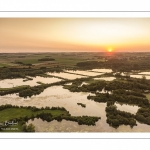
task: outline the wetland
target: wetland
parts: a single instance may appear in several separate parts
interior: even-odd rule
[[[13,130],[13,132],[149,132],[150,118],[150,67],[149,63],[150,53],[114,53],[112,56],[105,53],[84,53],[80,52],[70,53],[63,53],[41,53],[39,56],[38,53],[24,53],[23,58],[21,53],[12,54],[12,53],[5,54],[5,53],[0,54],[0,59],[1,63],[0,70],[0,121],[0,132],[12,132],[12,130],[5,130],[6,128],[15,127],[12,122],[16,122],[18,123],[16,127],[19,130]],[[95,57],[99,55],[101,57]],[[7,121],[7,127],[5,124]]]

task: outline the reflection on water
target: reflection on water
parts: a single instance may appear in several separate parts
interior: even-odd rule
[[[99,73],[87,71],[81,71],[79,70],[75,71],[71,70],[73,71],[68,70],[67,72],[80,74],[83,75],[89,76],[93,76],[102,75],[104,73]]]
[[[53,107],[51,106],[58,107],[56,106],[64,107],[69,111],[71,115],[77,115],[75,116],[82,115],[97,116],[101,116],[101,110],[105,110],[106,103],[97,103],[93,101],[87,99],[87,97],[89,94],[90,93],[79,92],[75,92],[73,93],[66,89],[62,89],[64,88],[61,86],[54,86],[46,89],[40,94],[35,96],[32,96],[30,99],[29,97],[26,99],[20,97],[15,94],[10,95],[0,96],[0,105],[9,104],[23,106],[35,106],[39,108],[42,107],[47,107],[45,106]],[[79,107],[77,104],[78,103],[82,103],[86,104],[86,108]]]
[[[61,81],[61,79],[55,78],[51,77],[53,78],[46,78],[38,76],[34,77],[29,77],[33,79],[34,80],[29,80],[24,82],[23,80],[26,80],[22,78],[16,79],[10,79],[0,80],[0,88],[11,88],[17,86],[28,85],[33,86],[40,85],[36,82],[49,83],[51,83]]]
[[[81,87],[83,85],[87,85],[89,84],[85,82],[81,82],[83,83],[78,87]]]
[[[113,77],[103,77],[101,78],[93,78],[96,80],[103,80],[108,81],[112,81],[117,78]]]
[[[61,72],[62,73],[58,73],[54,72],[56,73],[47,73],[48,75],[52,75],[58,77],[60,77],[68,79],[72,79],[81,78],[85,77],[85,76],[73,74]]]
[[[150,72],[141,72],[137,74],[149,75],[150,75]]]
[[[72,85],[72,83],[66,83],[68,84],[64,84],[67,85]]]
[[[120,126],[116,129],[108,125],[107,123],[106,127],[100,119],[97,123],[96,121],[96,126],[78,125],[78,123],[70,121],[63,120],[60,122],[58,122],[55,120],[51,122],[43,121],[40,119],[36,119],[36,117],[33,121],[31,120],[30,119],[27,123],[27,125],[31,123],[34,124],[36,133],[37,132],[149,132],[150,130],[149,126],[145,124],[140,124],[142,123],[137,122],[137,126],[135,126],[132,128],[128,125],[129,126],[123,125]]]
[[[130,77],[137,78],[143,78],[143,75],[130,75]],[[145,75],[146,79],[150,79],[150,76],[146,76]]]
[[[97,90],[96,92],[101,93],[107,93],[112,94],[112,92],[110,91],[108,91],[103,88],[101,91]],[[91,94],[90,93],[90,95],[91,95]]]
[[[118,103],[115,103],[115,105],[116,105],[118,110],[129,112],[133,114],[137,114],[135,113],[138,111],[139,107],[134,105],[135,106],[133,106],[126,104],[122,104],[122,105]]]
[[[111,73],[112,71],[112,69],[92,69],[92,71],[100,72],[107,73]]]
[[[79,92],[75,92],[73,93],[66,89],[65,88],[64,90],[62,86],[54,86],[46,89],[40,94],[26,99],[19,97],[15,94],[10,95],[0,96],[0,105],[10,104],[14,105],[23,106],[35,106],[39,108],[48,106],[53,107],[51,106],[57,107],[57,106],[66,108],[70,113],[73,116],[83,116],[81,115],[96,116],[101,117],[101,118],[97,123],[96,121],[96,126],[94,126],[78,125],[78,123],[64,120],[61,122],[53,121],[48,123],[48,122],[40,120],[41,119],[36,119],[33,121],[30,120],[29,123],[33,123],[36,127],[36,131],[43,132],[74,132],[72,131],[79,132],[146,132],[150,131],[150,129],[148,125],[137,123],[138,125],[132,129],[128,126],[123,125],[116,129],[110,126],[106,123],[106,114],[105,110],[106,106],[106,103],[99,103],[91,100],[87,100],[87,95],[88,97],[89,93]],[[134,106],[130,106],[129,105],[125,106],[119,106],[119,104],[116,104],[118,109],[122,110],[127,111],[127,109],[133,113],[136,112],[137,108],[135,105],[133,109],[134,110],[130,109]],[[86,108],[79,107],[76,103],[81,103],[86,104]]]

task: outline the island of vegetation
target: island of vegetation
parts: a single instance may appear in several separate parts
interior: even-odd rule
[[[84,109],[86,106],[86,104],[80,103],[76,103],[79,105],[83,107]]]

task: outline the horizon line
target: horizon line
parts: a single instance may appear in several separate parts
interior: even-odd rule
[[[5,53],[84,53],[82,52],[87,53],[150,53],[150,51],[131,51],[133,52],[129,51],[115,51],[111,52],[105,51],[69,51],[71,52],[65,51],[59,51],[53,52],[55,51],[50,51],[40,52],[42,51],[35,52],[31,51],[33,52],[26,51],[28,52],[0,52],[0,54]]]

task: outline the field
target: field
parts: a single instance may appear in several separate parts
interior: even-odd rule
[[[23,108],[17,109],[19,108],[10,108],[2,110],[1,109],[0,118],[0,122],[7,121],[5,120],[10,120],[15,118],[26,117],[24,116],[31,117],[33,115],[37,116],[36,115],[38,114],[45,113],[51,113],[53,117],[54,117],[58,116],[62,114],[66,114],[67,115],[66,111],[58,110],[42,110],[34,112],[34,111],[27,109]]]
[[[91,54],[87,53],[53,53],[31,53],[15,54],[11,53],[13,54],[1,54],[0,57],[0,67],[9,66],[16,66],[17,62],[21,62],[23,64],[19,64],[19,66],[22,65],[27,65],[29,64],[43,66],[51,66],[52,64],[56,64],[56,65],[73,67],[77,64],[76,63],[83,61],[87,61],[91,60],[102,61],[102,62],[106,60],[103,57],[102,59],[100,58],[94,57],[97,55],[90,53]],[[41,62],[37,60],[41,59],[44,58],[53,58],[56,60],[54,61],[49,61]]]

